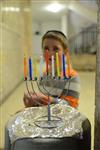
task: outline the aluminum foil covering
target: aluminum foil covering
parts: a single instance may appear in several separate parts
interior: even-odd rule
[[[20,138],[29,137],[35,138],[36,137],[43,137],[41,138],[52,137],[59,138],[66,137],[70,137],[74,135],[79,134],[81,137],[83,132],[82,127],[82,122],[86,119],[85,117],[81,115],[79,111],[71,107],[66,104],[58,103],[60,104],[51,105],[51,115],[54,116],[58,117],[57,116],[61,118],[62,123],[60,123],[57,127],[53,128],[42,128],[35,125],[35,121],[37,121],[39,117],[46,116],[47,116],[47,108],[46,106],[38,107],[34,107],[26,108],[22,111],[16,114],[12,117],[11,118],[8,122],[7,127],[8,132],[9,130],[9,136],[12,144],[15,140],[16,140]]]

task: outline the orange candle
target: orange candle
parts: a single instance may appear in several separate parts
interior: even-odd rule
[[[25,54],[24,56],[24,79],[27,80],[27,73],[28,75],[27,66],[27,59]]]
[[[66,53],[67,58],[67,62],[68,66],[67,67],[68,77],[70,77],[71,73],[71,63],[70,59],[69,52]]]
[[[37,80],[37,75],[38,77],[37,70],[37,61],[35,57],[33,59],[33,67],[34,79]]]

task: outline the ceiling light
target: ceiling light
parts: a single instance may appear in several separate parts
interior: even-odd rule
[[[20,10],[20,8],[14,7],[2,7],[1,9],[2,11],[11,12],[19,12]]]
[[[59,10],[63,9],[64,5],[63,7],[62,5],[58,3],[54,3],[46,7],[46,10],[50,11],[55,13],[61,11]]]

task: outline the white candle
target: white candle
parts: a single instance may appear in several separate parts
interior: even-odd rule
[[[44,77],[43,76],[43,56],[41,54],[40,59],[40,78]]]
[[[51,60],[52,58],[52,77],[55,77],[55,73],[54,62],[54,57],[53,54]]]

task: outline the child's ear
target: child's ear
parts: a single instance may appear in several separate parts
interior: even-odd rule
[[[67,54],[69,50],[68,49],[67,47],[64,51],[65,54]]]

